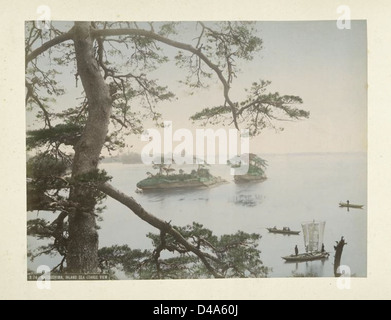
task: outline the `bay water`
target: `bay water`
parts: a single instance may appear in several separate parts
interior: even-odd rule
[[[341,154],[328,154],[312,154],[260,155],[268,162],[267,175],[268,179],[259,183],[236,184],[230,174],[229,167],[220,165],[210,167],[211,174],[225,178],[229,183],[206,189],[165,191],[139,194],[135,193],[137,182],[146,178],[146,172],[153,169],[143,165],[127,165],[119,163],[105,163],[101,165],[113,179],[111,183],[121,191],[134,197],[146,210],[173,225],[184,226],[194,221],[202,224],[217,235],[230,234],[240,231],[262,234],[259,247],[264,265],[273,269],[268,277],[290,277],[294,275],[333,277],[334,244],[344,236],[348,244],[343,251],[342,264],[349,267],[353,276],[366,278],[367,272],[367,155],[363,153]],[[102,215],[103,219],[99,224],[100,247],[126,244],[135,249],[152,249],[152,244],[145,234],[158,231],[140,219],[127,208],[110,198],[105,201],[107,208]],[[300,252],[304,252],[304,239],[302,233],[298,236],[287,236],[269,233],[266,228],[275,226],[279,228],[288,227],[292,230],[302,231],[301,224],[313,220],[326,222],[324,238],[325,249],[332,254],[328,260],[303,263],[285,263],[281,257],[294,253],[294,247],[298,245]],[[34,270],[38,265],[45,264],[55,266],[59,257],[50,258],[43,256],[28,264],[29,269]],[[347,209],[339,208],[339,201],[363,204],[363,209]],[[28,237],[29,250],[44,243]],[[55,217],[52,213],[40,212],[39,217],[51,220]],[[28,219],[36,218],[38,213],[28,213]],[[197,167],[186,166],[185,172]]]

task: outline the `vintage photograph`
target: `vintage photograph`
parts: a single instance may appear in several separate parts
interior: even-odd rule
[[[367,277],[367,89],[367,25],[365,20],[339,21],[196,21],[192,22],[88,21],[25,21],[25,66],[27,225],[27,280],[35,281],[43,272],[55,280],[95,280],[268,278]]]

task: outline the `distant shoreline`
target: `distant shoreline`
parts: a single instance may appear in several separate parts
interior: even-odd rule
[[[266,157],[269,156],[273,157],[280,156],[321,156],[344,155],[358,155],[367,156],[369,152],[356,151],[358,152],[308,152],[286,153],[257,153],[258,156]],[[143,164],[141,158],[141,154],[135,153],[135,152],[128,155],[120,155],[109,157],[105,157],[101,163],[111,163],[132,164]],[[129,159],[126,158],[130,155]]]

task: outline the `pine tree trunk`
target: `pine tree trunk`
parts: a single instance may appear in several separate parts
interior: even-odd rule
[[[79,141],[75,147],[75,153],[72,171],[72,177],[76,178],[81,175],[92,171],[97,168],[100,154],[102,149],[107,135],[109,122],[111,113],[111,98],[109,93],[109,89],[102,76],[97,62],[94,56],[93,39],[90,33],[90,22],[76,22],[74,41],[78,72],[88,101],[88,119],[82,135]],[[67,262],[68,272],[79,273],[89,273],[96,272],[98,268],[98,252],[99,240],[96,226],[95,209],[96,204],[95,195],[96,191],[81,185],[73,188],[70,195],[70,200],[79,204],[76,210],[69,215],[69,240],[67,258]]]

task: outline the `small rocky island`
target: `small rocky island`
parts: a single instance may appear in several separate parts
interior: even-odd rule
[[[157,174],[147,173],[149,177],[137,183],[137,188],[143,191],[151,191],[194,188],[207,188],[221,184],[228,182],[220,177],[214,177],[204,165],[199,165],[197,170],[192,170],[191,173],[186,173],[181,169],[175,174],[176,170],[163,164],[154,164],[153,168],[159,170]]]
[[[267,166],[267,162],[263,159],[254,154],[250,153],[249,156],[249,168],[247,174],[243,175],[234,175],[234,179],[236,183],[257,182],[261,182],[267,179],[265,172]],[[242,164],[239,157],[239,159],[232,159],[229,163],[233,169],[240,168]]]

